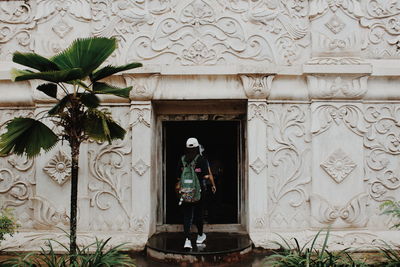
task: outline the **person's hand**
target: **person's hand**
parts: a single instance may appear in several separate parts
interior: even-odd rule
[[[212,189],[213,194],[217,193],[216,192],[216,188],[214,184],[211,189]]]

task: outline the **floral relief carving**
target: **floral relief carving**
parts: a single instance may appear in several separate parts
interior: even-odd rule
[[[312,98],[354,98],[358,99],[363,97],[366,93],[368,89],[367,86],[368,76],[354,77],[348,76],[344,77],[340,77],[325,75],[326,76],[316,75],[308,75],[307,78],[309,91]]]
[[[268,169],[269,167],[268,178],[269,216],[279,211],[280,207],[285,205],[293,208],[297,208],[306,204],[309,198],[307,186],[311,181],[310,170],[306,167],[309,151],[309,145],[310,139],[307,130],[306,120],[309,112],[306,105],[284,105],[270,104],[268,112],[268,152],[269,158]],[[305,210],[309,209],[306,206]]]
[[[136,233],[146,233],[146,230],[148,226],[148,217],[146,216],[144,217],[134,217],[131,221],[131,229]]]
[[[364,145],[366,148],[366,154],[365,159],[368,172],[366,172],[369,186],[369,192],[372,199],[379,201],[383,201],[391,199],[396,199],[396,190],[400,188],[399,165],[398,155],[400,155],[400,106],[393,104],[389,105],[371,105],[367,107],[364,118],[368,124],[368,131],[364,138]]]
[[[360,108],[354,105],[345,105],[338,107],[328,104],[318,106],[313,113],[312,126],[311,131],[314,135],[318,135],[326,131],[334,124],[339,125],[342,123],[350,130],[354,133],[360,136],[364,136],[367,130],[363,121],[363,113]]]
[[[272,82],[275,76],[273,75],[240,75],[241,80],[245,91],[248,98],[253,99],[264,99],[268,98],[269,95],[272,87]]]
[[[340,183],[352,172],[357,165],[354,162],[342,149],[337,149],[322,163],[320,165],[329,175],[335,182],[339,184]]]
[[[40,229],[47,230],[50,228],[56,228],[58,227],[65,228],[65,226],[69,226],[69,217],[65,208],[61,209],[57,209],[46,199],[42,197],[36,196],[32,198],[34,217],[34,229]]]
[[[88,184],[88,188],[91,193],[90,198],[90,203],[91,207],[96,207],[102,211],[107,211],[119,207],[124,216],[124,221],[128,222],[131,217],[129,202],[130,194],[130,181],[129,177],[130,169],[130,162],[131,146],[129,145],[130,139],[127,135],[123,141],[114,142],[110,145],[105,143],[100,145],[92,144],[92,148],[88,150],[89,158],[89,172],[92,178]]]
[[[14,174],[11,169],[4,168],[0,168],[0,194],[3,194],[7,196],[6,200],[3,200],[2,204],[2,208],[6,208],[11,206],[15,207],[20,206],[24,204],[29,200],[30,194],[29,183],[20,179],[20,177]]]
[[[130,99],[133,100],[150,100],[153,98],[153,94],[154,92],[157,88],[161,77],[157,74],[152,74],[154,75],[143,77],[138,77],[131,75],[123,75],[124,78],[127,84],[127,86],[131,86],[133,87],[130,93]]]
[[[46,165],[43,169],[43,170],[52,180],[56,182],[60,185],[62,185],[66,182],[71,178],[71,161],[69,157],[63,152],[60,150]]]
[[[255,118],[259,119],[265,122],[267,122],[267,106],[265,102],[259,102],[261,103],[253,102],[250,105],[249,103],[248,112],[248,121],[250,121],[254,119]]]
[[[150,128],[151,124],[150,123],[151,113],[151,109],[146,107],[142,108],[139,108],[136,104],[135,106],[131,108],[131,124],[133,128],[139,124],[143,124],[145,126]]]
[[[360,2],[359,0],[310,0],[310,8],[309,15],[313,18],[321,16],[325,14],[329,10],[335,13],[340,9],[348,15],[354,18],[358,18],[364,15],[363,13]]]
[[[367,35],[368,33],[367,39],[363,48],[367,56],[373,58],[391,58],[400,56],[399,48],[400,34],[400,8],[396,1],[376,0],[366,0],[366,15],[360,20],[360,24],[368,29]]]
[[[341,32],[345,27],[346,25],[335,13],[331,18],[325,25],[332,33],[337,34]]]
[[[273,49],[278,52],[275,57],[278,64],[291,65],[302,56],[301,52],[304,52],[304,47],[308,45],[307,37],[309,32],[308,29],[309,22],[308,17],[308,1],[301,0],[275,1],[266,1],[262,0],[248,1],[240,1],[218,0],[218,2],[223,8],[242,15],[245,20],[255,24],[261,26],[262,31],[269,33],[268,39],[274,40],[274,45]]]
[[[1,1],[0,4],[0,56],[6,59],[11,59],[12,54],[17,46],[22,51],[31,51],[30,44],[32,40],[31,30],[36,26],[33,20],[35,4],[29,3],[26,1]]]
[[[136,51],[136,57],[133,59],[148,60],[162,56],[170,58],[169,62],[175,62],[182,65],[196,65],[200,64],[211,65],[226,63],[234,58],[238,59],[247,59],[254,61],[273,62],[273,56],[271,47],[267,40],[261,35],[255,35],[247,36],[240,22],[237,18],[228,16],[218,17],[206,1],[194,0],[181,10],[179,17],[174,16],[168,17],[159,22],[156,29],[152,35],[141,35],[134,40],[131,46],[136,48],[131,50]]]
[[[264,162],[258,157],[257,159],[250,164],[251,169],[258,174],[260,174],[262,170],[266,167],[266,163]]]
[[[139,159],[133,166],[133,168],[137,174],[138,173],[141,176],[146,173],[150,166],[147,164],[141,159]]]
[[[346,204],[343,206],[333,206],[326,200],[321,196],[315,194],[311,195],[311,200],[312,206],[313,216],[319,223],[324,224],[333,224],[337,221],[340,220],[345,223],[348,227],[363,227],[368,223],[369,217],[367,210],[368,194],[362,193],[353,198]]]

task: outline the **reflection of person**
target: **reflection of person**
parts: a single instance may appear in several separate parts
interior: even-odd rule
[[[201,186],[201,197],[199,201],[191,203],[189,202],[183,202],[182,207],[184,216],[183,220],[185,239],[184,248],[192,249],[192,245],[190,239],[190,229],[193,222],[194,221],[197,227],[198,233],[196,243],[201,245],[205,240],[207,235],[203,233],[203,210],[204,188],[203,183],[205,176],[209,175],[208,164],[204,157],[200,155],[199,144],[198,140],[195,138],[189,138],[186,143],[186,148],[184,156],[185,161],[190,163],[195,159],[194,165],[194,169]],[[183,163],[181,159],[178,164],[177,173],[177,181],[178,179],[177,188],[179,192],[179,181],[180,181],[183,169]]]

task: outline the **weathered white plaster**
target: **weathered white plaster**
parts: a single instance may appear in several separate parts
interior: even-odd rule
[[[35,52],[50,56],[58,52],[77,37],[90,36],[116,37],[119,41],[118,51],[107,62],[114,65],[139,60],[145,66],[110,78],[113,84],[133,87],[129,100],[107,96],[102,97],[104,107],[110,110],[127,131],[126,139],[111,144],[88,142],[81,146],[79,193],[79,243],[85,244],[97,237],[113,237],[111,243],[128,242],[132,248],[141,249],[155,230],[169,227],[156,224],[162,222],[162,173],[160,164],[162,120],[172,120],[187,116],[191,118],[204,119],[223,114],[226,118],[244,115],[245,137],[243,163],[243,193],[240,227],[248,232],[256,246],[271,247],[276,233],[306,241],[320,229],[332,224],[331,249],[372,245],[378,238],[399,243],[399,233],[388,228],[394,223],[392,218],[380,215],[379,205],[383,200],[400,198],[400,90],[399,7],[390,1],[362,0],[333,1],[323,0],[232,1],[226,0],[146,0],[18,1],[0,1],[0,133],[4,132],[4,122],[16,116],[39,116],[51,106],[52,100],[36,90],[39,81],[12,83],[10,69],[18,66],[10,61],[14,51]],[[56,227],[68,229],[69,197],[69,174],[60,165],[67,164],[68,148],[61,144],[48,153],[34,159],[20,158],[12,155],[0,158],[0,199],[3,207],[13,207],[22,227],[18,234],[2,243],[2,247],[13,250],[36,250],[46,238],[62,238]],[[232,225],[213,227],[219,230],[233,229]],[[55,160],[60,164],[58,169],[51,169]]]

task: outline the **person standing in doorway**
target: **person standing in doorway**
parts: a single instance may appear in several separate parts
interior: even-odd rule
[[[204,205],[203,201],[204,197],[203,179],[209,174],[208,165],[204,157],[200,155],[199,144],[198,140],[192,137],[186,140],[186,149],[184,154],[178,163],[177,174],[177,180],[176,189],[180,196],[180,200],[179,203],[183,210],[183,222],[185,239],[184,248],[187,249],[191,249],[192,247],[190,236],[190,229],[193,222],[196,224],[198,232],[196,244],[202,244],[206,239],[206,235],[203,231],[203,215]],[[191,181],[190,173],[193,173],[194,178]],[[192,191],[194,195],[190,195]]]

